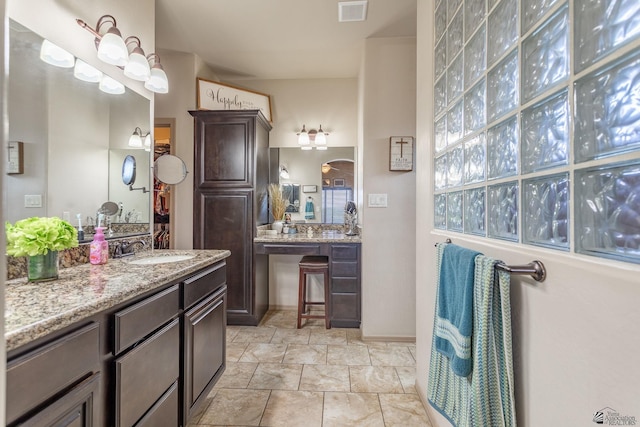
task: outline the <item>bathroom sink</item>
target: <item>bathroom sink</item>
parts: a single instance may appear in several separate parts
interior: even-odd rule
[[[183,261],[191,259],[195,257],[195,255],[168,255],[164,256],[155,256],[143,258],[132,260],[128,263],[138,265],[149,265],[167,263]]]

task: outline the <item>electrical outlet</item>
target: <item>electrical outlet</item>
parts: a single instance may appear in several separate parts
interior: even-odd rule
[[[387,194],[369,194],[368,197],[368,207],[387,207]]]
[[[24,207],[27,208],[41,208],[42,206],[42,196],[40,195],[25,195],[24,198]]]

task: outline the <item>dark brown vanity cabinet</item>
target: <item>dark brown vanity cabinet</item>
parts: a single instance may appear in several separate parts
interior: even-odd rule
[[[361,270],[360,265],[361,261],[360,254],[361,245],[357,244],[332,244],[330,248],[331,252],[330,260],[330,276],[331,322],[332,327],[359,327],[361,316],[361,279],[360,274]]]
[[[100,426],[97,407],[100,401],[99,324],[94,322],[85,322],[85,324],[73,329],[65,334],[8,361],[6,381],[6,421],[8,426],[24,425],[29,426]]]
[[[195,152],[193,244],[195,249],[230,249],[231,255],[227,260],[227,320],[230,325],[257,325],[268,309],[268,261],[265,255],[254,254],[253,241],[257,233],[257,226],[269,223],[267,189],[269,181],[269,133],[271,126],[259,110],[241,110],[237,111],[191,111],[194,121],[194,148]]]
[[[225,370],[226,350],[226,266],[223,264],[183,281],[184,320],[183,325],[183,366],[182,370],[183,386],[183,400],[184,426],[205,400],[208,394]]]

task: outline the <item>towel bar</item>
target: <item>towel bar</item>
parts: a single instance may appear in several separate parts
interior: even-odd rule
[[[535,260],[525,265],[514,265],[512,266],[501,263],[496,265],[497,269],[508,272],[515,275],[530,275],[535,281],[541,282],[546,279],[546,269],[544,265],[541,261]],[[451,239],[446,239],[444,243],[452,243]]]

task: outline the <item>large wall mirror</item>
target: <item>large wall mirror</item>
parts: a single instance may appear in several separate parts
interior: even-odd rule
[[[295,222],[333,223],[342,224],[344,220],[344,210],[346,202],[355,198],[357,181],[355,159],[355,147],[330,147],[326,150],[310,150],[306,151],[299,148],[278,148],[279,168],[284,168],[288,173],[288,178],[279,177],[279,182],[284,189],[292,189],[286,194],[290,194],[294,197],[289,200],[291,219]]]
[[[10,67],[8,86],[9,141],[23,141],[24,172],[20,174],[7,175],[4,181],[5,217],[10,222],[33,216],[69,216],[71,223],[77,226],[77,214],[81,217],[84,226],[90,217],[95,223],[96,214],[105,202],[114,202],[121,208],[120,215],[109,218],[114,222],[141,224],[131,229],[150,231],[150,195],[141,191],[132,191],[122,182],[121,175],[123,160],[128,155],[135,156],[137,164],[136,186],[152,188],[150,176],[150,153],[142,149],[128,149],[128,139],[137,127],[148,133],[151,119],[150,100],[126,87],[124,94],[114,95],[102,92],[96,83],[87,83],[74,77],[73,68],[60,68],[43,62],[39,57],[43,39],[37,34],[15,21],[10,19]],[[127,227],[121,227],[124,231],[118,237],[126,233]]]

